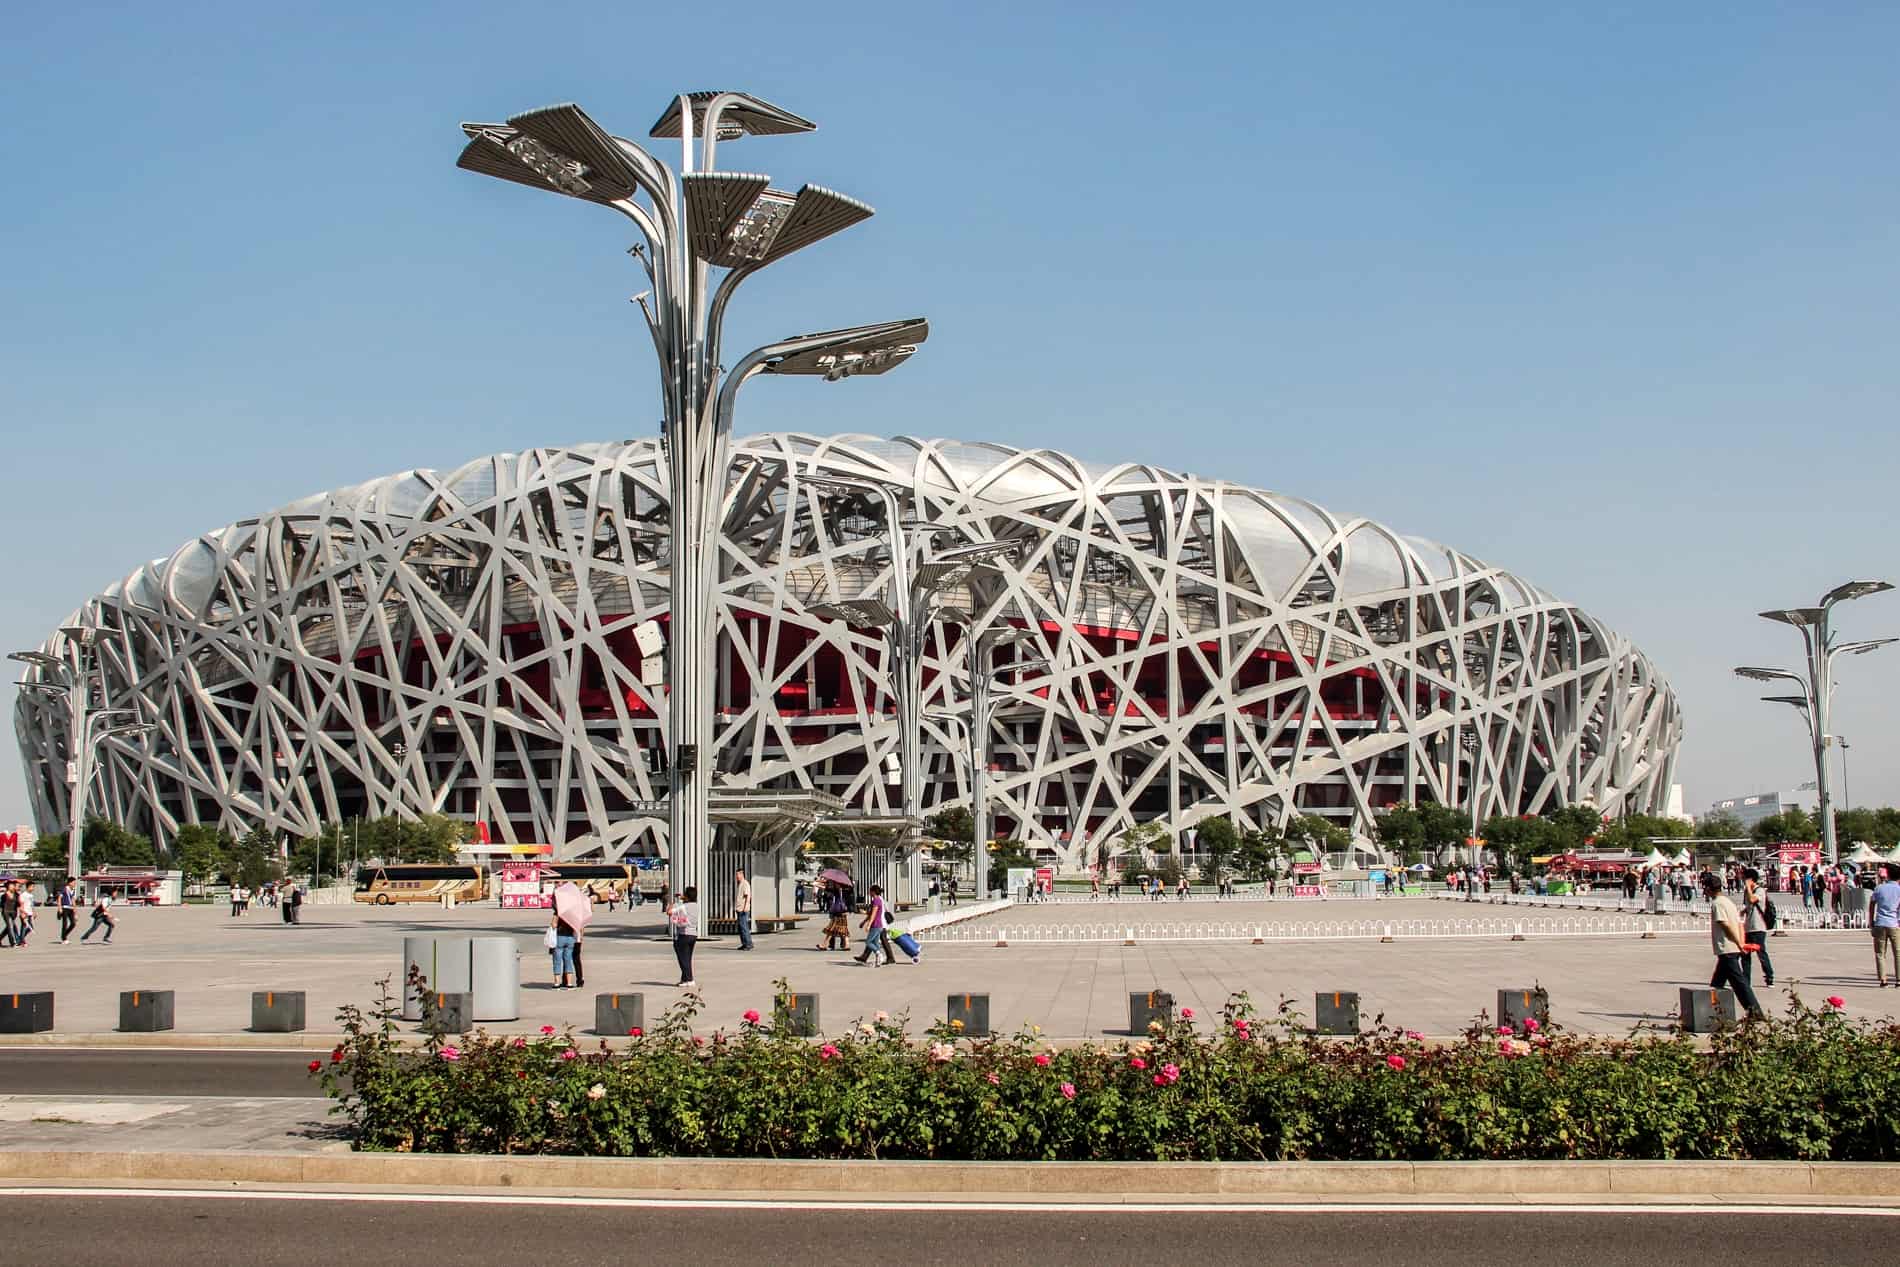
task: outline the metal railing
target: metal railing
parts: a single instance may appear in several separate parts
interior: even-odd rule
[[[1349,940],[1392,940],[1430,938],[1508,939],[1702,934],[1704,930],[1696,926],[1658,927],[1654,919],[1634,916],[1578,916],[1530,921],[1492,918],[1368,920],[1323,920],[1296,924],[1224,923],[1185,924],[1142,922],[1034,925],[972,924],[932,931],[929,941],[940,944],[1137,944],[1157,942],[1237,942],[1257,944]]]

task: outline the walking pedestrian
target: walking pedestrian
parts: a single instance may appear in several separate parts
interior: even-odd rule
[[[808,891],[804,879],[799,879],[794,886],[795,914],[803,914],[807,903]]]
[[[37,904],[33,894],[33,885],[29,882],[22,885],[20,890],[18,918],[19,928],[19,945],[24,947],[34,928]]]
[[[825,897],[825,908],[828,918],[821,949],[849,951],[848,905],[841,889],[835,885],[827,886]]]
[[[90,912],[92,921],[87,931],[80,938],[81,942],[87,941],[93,933],[104,927],[106,931],[102,942],[109,945],[116,927],[116,920],[111,914],[112,899],[109,893],[101,890]]]
[[[1748,944],[1741,914],[1733,899],[1724,894],[1714,876],[1706,876],[1702,882],[1703,894],[1711,903],[1711,941],[1716,964],[1710,985],[1717,988],[1725,986],[1732,989],[1751,1020],[1766,1019],[1742,967],[1744,948]]]
[[[889,920],[881,886],[873,884],[869,889],[869,898],[860,927],[866,931],[864,952],[855,958],[858,963],[873,966],[882,966],[884,959],[884,932]]]
[[[59,945],[67,944],[76,924],[77,914],[77,899],[73,877],[65,877],[55,899],[60,929]]]
[[[1768,924],[1766,906],[1768,900],[1759,882],[1759,872],[1752,867],[1743,869],[1742,910],[1748,943],[1758,948],[1743,957],[1743,975],[1752,982],[1753,962],[1759,958],[1762,968],[1764,985],[1771,988],[1774,983],[1774,970],[1767,950]],[[1705,873],[1704,888],[1716,880],[1712,874]]]
[[[8,947],[16,948],[22,944],[18,923],[19,897],[17,883],[9,882],[0,886],[0,936]]]
[[[739,941],[739,951],[753,951],[753,892],[745,870],[741,868],[735,871],[735,892],[734,905]]]
[[[288,909],[288,922],[297,925],[301,925],[301,909],[305,899],[305,891],[302,885],[292,885],[287,899]]]
[[[1876,973],[1879,986],[1900,988],[1900,866],[1888,864],[1880,868],[1881,882],[1870,893],[1869,918],[1873,939]],[[1892,962],[1892,975],[1888,973],[1883,954]]]
[[[678,900],[673,903],[668,915],[674,949],[680,972],[680,987],[697,992],[699,986],[694,976],[693,951],[700,934],[700,920],[697,887],[688,885],[682,890]]]
[[[230,887],[228,896],[229,900],[229,918],[237,918],[241,912],[242,890],[240,885],[233,883]]]
[[[19,936],[19,884],[9,881],[0,886],[0,938],[4,938],[9,946],[21,946],[21,936]]]

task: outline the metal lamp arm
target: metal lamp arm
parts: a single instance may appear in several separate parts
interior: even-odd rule
[[[723,338],[723,329],[727,306],[740,284],[761,266],[745,265],[729,271],[716,289],[709,307],[705,345],[705,364],[709,382],[717,375]]]

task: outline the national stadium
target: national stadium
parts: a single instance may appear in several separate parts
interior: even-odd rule
[[[1261,828],[1317,813],[1364,837],[1385,806],[1431,800],[1488,817],[1583,803],[1613,814],[1664,810],[1682,727],[1675,695],[1643,653],[1586,613],[1472,556],[1295,498],[1140,464],[1106,465],[995,443],[772,434],[736,442],[725,487],[716,622],[716,789],[808,793],[872,822],[898,816],[899,695],[883,630],[853,618],[887,596],[896,548],[933,587],[921,671],[921,811],[970,803],[973,761],[985,764],[993,831],[1070,870],[1133,824],[1158,819],[1179,832],[1216,815]],[[483,824],[497,842],[555,842],[562,857],[666,854],[666,687],[652,667],[653,630],[666,630],[670,552],[665,447],[650,439],[500,453],[445,472],[414,470],[308,498],[194,539],[86,602],[40,650],[95,679],[92,707],[129,710],[156,729],[103,740],[87,810],[167,840],[188,822],[300,835],[357,815],[440,813]],[[62,830],[68,814],[69,715],[52,692],[21,691],[14,717],[39,828]],[[967,735],[973,636],[1012,630],[983,744]],[[931,563],[1002,542],[978,567]],[[1047,666],[1010,675],[1008,657],[1033,657]]]

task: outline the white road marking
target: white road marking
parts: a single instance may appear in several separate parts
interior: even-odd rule
[[[204,1199],[415,1204],[730,1210],[908,1212],[924,1211],[1173,1214],[1265,1213],[1306,1214],[1373,1213],[1535,1214],[1733,1215],[1785,1216],[1791,1213],[1900,1218],[1900,1207],[1843,1205],[1722,1203],[1626,1203],[1616,1204],[1435,1202],[1425,1198],[1417,1202],[1069,1202],[930,1200],[834,1201],[814,1192],[798,1199],[633,1197],[509,1194],[412,1193],[387,1191],[331,1191],[161,1188],[0,1187],[0,1196],[43,1197]]]

